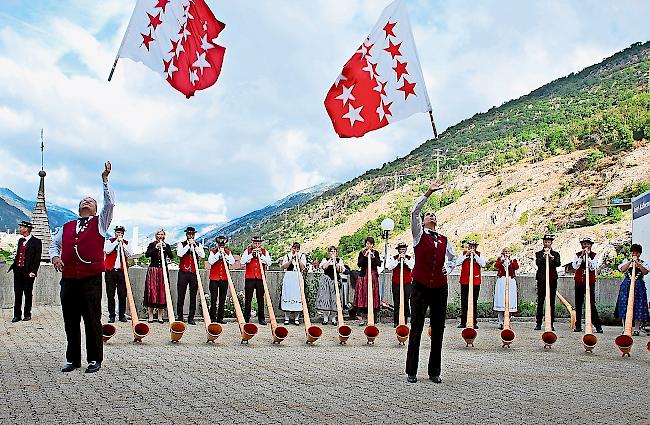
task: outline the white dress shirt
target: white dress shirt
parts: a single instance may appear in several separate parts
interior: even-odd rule
[[[460,253],[456,260],[456,266],[461,265],[465,260],[469,258],[469,251],[465,254]],[[482,253],[481,255],[474,255],[474,260],[481,268],[485,267],[486,263],[486,260],[482,257]]]
[[[115,269],[122,269],[121,255],[121,251],[117,248],[119,247],[119,242],[116,238],[112,243],[109,238],[105,241],[104,250],[105,254],[107,255],[111,253],[115,250],[117,250],[116,260],[112,268]],[[123,246],[126,254],[127,260],[134,257],[134,256],[130,247],[127,243],[124,243]]]
[[[416,201],[411,214],[411,227],[413,239],[413,245],[414,247],[418,245],[424,232],[428,234],[432,233],[437,234],[436,232],[423,227],[422,220],[420,216],[420,212],[428,198],[423,195]],[[456,257],[452,246],[447,237],[446,252],[446,257],[447,259],[444,266],[444,270],[446,274],[450,274],[456,266],[455,259]]]
[[[292,262],[293,262],[293,256],[290,252],[288,254],[284,256],[282,263],[283,267],[288,264]],[[299,261],[301,266],[301,270],[305,268],[307,262],[305,254],[301,253],[300,253],[299,257]]]
[[[215,254],[211,249],[209,254],[208,259],[209,264],[213,265],[218,262],[221,258],[221,252],[219,249]],[[235,263],[235,259],[231,252],[225,255],[225,259],[227,263],[231,265]]]
[[[399,259],[395,259],[394,256],[389,256],[387,261],[386,264],[387,269],[392,270],[399,266]],[[411,259],[405,257],[404,262],[405,266],[406,266],[412,270],[415,264],[415,260],[414,257],[409,258]]]
[[[177,245],[177,254],[179,258],[184,256],[186,253],[190,251],[191,246],[188,242],[185,246],[183,246],[183,242],[179,242]],[[196,243],[194,249],[195,252],[199,258],[205,258],[205,252],[201,243]]]
[[[574,270],[578,270],[583,263],[583,255],[577,256],[579,255],[576,255],[573,260],[572,265],[574,269]],[[599,263],[600,257],[601,256],[597,255],[593,259],[589,259],[589,268],[590,270],[595,271]]]
[[[240,260],[240,264],[244,265],[248,263],[254,258],[251,252],[251,254],[250,255],[247,248],[242,254]],[[260,260],[268,267],[272,265],[272,260],[268,250],[267,250],[265,255],[260,256]]]

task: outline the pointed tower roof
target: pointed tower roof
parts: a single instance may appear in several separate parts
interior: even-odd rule
[[[51,234],[45,199],[45,185],[44,181],[46,174],[44,170],[39,171],[40,183],[36,202],[31,219],[33,226],[32,234],[37,238],[41,239],[43,246],[41,261],[50,262],[49,252],[49,248],[52,239]]]

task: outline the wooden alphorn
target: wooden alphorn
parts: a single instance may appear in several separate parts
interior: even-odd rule
[[[241,343],[247,342],[259,331],[256,325],[252,323],[246,323],[239,302],[229,269],[229,266],[225,260],[225,251],[220,247],[221,257],[224,262],[224,265],[228,283],[229,290],[232,298],[236,317],[242,338]]]
[[[207,341],[205,342],[214,342],[220,335],[223,329],[221,325],[217,323],[212,323],[206,301],[200,273],[200,269],[195,250],[195,245],[190,245],[190,249],[192,252],[192,258],[194,263],[195,273],[197,278],[198,290],[201,306]]]
[[[546,280],[545,285],[546,289],[545,302],[545,330],[541,337],[541,338],[544,343],[544,348],[549,350],[557,340],[557,336],[553,330],[552,319],[551,305],[550,282],[550,266],[549,264],[550,250],[547,256],[545,253],[546,274],[545,277]]]
[[[127,301],[129,306],[134,342],[141,342],[144,337],[149,333],[149,326],[145,323],[139,321],[136,307],[134,301],[128,272],[125,249],[124,249],[122,241],[118,241],[122,268],[124,275],[127,294]]]
[[[352,327],[345,325],[343,315],[342,306],[338,284],[338,275],[337,268],[338,264],[334,256],[334,261],[335,263],[333,267],[334,273],[333,272],[335,290],[336,304],[337,308],[338,328],[338,335],[340,344],[345,345],[352,332]]]
[[[404,259],[400,257],[400,279],[399,288],[400,292],[399,299],[400,304],[399,308],[398,319],[398,325],[395,329],[396,336],[399,343],[399,345],[405,345],[405,343],[408,339],[410,331],[410,328],[406,324],[405,310],[404,283]]]
[[[473,287],[474,273],[474,254],[470,252],[470,262],[468,284],[467,306],[466,323],[466,327],[461,332],[462,337],[466,343],[466,347],[470,346],[474,347],[473,343],[477,335],[477,332],[474,328],[474,316],[475,314],[473,306],[473,295],[474,291]]]
[[[582,338],[585,351],[591,353],[596,345],[597,343],[597,337],[593,333],[591,302],[591,293],[589,277],[590,268],[589,267],[589,257],[586,252],[584,255],[585,267],[585,295],[586,299],[585,304],[585,333]]]
[[[634,311],[634,291],[636,280],[636,263],[633,261],[629,292],[628,293],[628,300],[626,308],[626,312],[624,328],[624,334],[616,337],[615,343],[621,352],[623,357],[630,356],[631,348],[633,344],[632,332]],[[650,341],[648,344],[648,348],[650,351]]]
[[[181,321],[176,321],[173,306],[168,276],[168,272],[166,258],[164,252],[165,243],[161,241],[160,251],[162,272],[166,298],[166,305],[169,323],[170,323],[170,339],[172,343],[178,343],[182,337],[186,329],[186,324]]]
[[[274,344],[282,342],[286,338],[288,334],[288,329],[283,326],[278,326],[267,284],[264,268],[260,257],[257,257],[258,261],[262,278],[264,292],[271,329]]]
[[[319,339],[322,334],[322,329],[316,325],[312,325],[310,318],[309,311],[305,294],[304,283],[302,272],[298,271],[298,275],[299,287],[301,295],[301,299],[303,314],[306,339],[306,344],[313,344]]]
[[[502,347],[509,347],[515,338],[515,332],[511,329],[510,310],[510,296],[509,292],[510,286],[510,282],[509,269],[510,263],[509,258],[507,262],[504,261],[505,277],[505,284],[504,321],[503,328],[500,335],[502,340]]]
[[[372,279],[371,264],[371,256],[367,254],[367,263],[368,261],[367,270],[367,323],[364,332],[367,338],[367,344],[374,344],[375,339],[379,333],[379,329],[375,326],[374,313],[373,281]],[[373,252],[370,249],[369,252]]]
[[[570,314],[570,321],[569,325],[571,329],[575,329],[576,321],[576,313],[575,309],[565,297],[563,297],[559,291],[556,291],[556,296],[569,312]]]

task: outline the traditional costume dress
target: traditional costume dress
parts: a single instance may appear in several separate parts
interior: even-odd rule
[[[117,291],[118,305],[118,315],[120,321],[126,322],[126,300],[127,294],[126,285],[122,262],[122,253],[119,247],[119,243],[118,238],[114,237],[107,240],[104,245],[104,253],[106,254],[105,265],[105,278],[107,301],[108,307],[109,323],[114,322],[116,317],[115,307],[115,295]],[[129,245],[128,240],[123,240],[123,245],[126,256],[125,262],[134,255]],[[117,227],[118,230],[124,231],[124,228]]]
[[[644,276],[641,270],[637,267],[634,288],[633,313],[633,321],[644,322],[649,320],[648,302],[646,286],[644,280]],[[624,322],[626,314],[630,287],[632,269],[631,265],[625,273],[625,278],[621,283],[615,312],[615,316]],[[650,263],[644,260],[640,260],[643,266],[646,270],[650,270]],[[622,272],[622,267],[630,262],[626,258],[618,267]],[[638,328],[635,333],[638,335]]]
[[[143,303],[145,307],[161,309],[166,307],[167,303],[164,283],[163,268],[160,249],[156,247],[158,241],[154,241],[149,244],[145,253],[146,257],[150,258],[150,263],[146,274],[144,295],[143,299]],[[166,261],[173,259],[173,253],[169,244],[163,242],[163,251]],[[159,312],[159,320],[161,316]]]
[[[470,252],[465,251],[456,259],[456,265],[461,265],[460,283],[461,297],[461,315],[459,327],[463,328],[466,327],[466,320],[468,305],[468,301],[470,274]],[[474,320],[473,327],[477,329],[477,304],[479,296],[481,280],[481,269],[486,263],[480,252],[476,251],[473,263],[474,268],[471,274],[473,287],[473,302]]]
[[[578,251],[575,256],[572,264],[575,271],[574,279],[575,285],[576,326],[575,331],[580,331],[581,329],[583,307],[585,302],[586,286],[586,268],[583,251]],[[591,303],[592,322],[597,332],[602,333],[601,323],[595,301],[595,287],[596,275],[595,271],[599,263],[599,257],[592,251],[589,252],[589,274],[590,300],[586,301]]]
[[[292,311],[294,314],[294,323],[299,324],[300,312],[303,310],[301,292],[298,273],[301,273],[296,263],[296,259],[291,252],[283,256],[282,263],[283,268],[287,266],[283,277],[281,299],[281,310],[285,312],[285,324],[289,324],[289,316]],[[307,264],[306,256],[301,252],[298,259],[304,269]]]
[[[509,312],[512,313],[517,311],[518,302],[517,297],[517,284],[515,278],[516,269],[520,268],[516,259],[512,259],[509,261],[502,256],[501,256],[495,261],[495,266],[497,270],[497,277],[495,288],[493,306],[493,310],[498,312],[498,323],[501,329],[504,323],[505,301],[505,265],[508,264],[509,288]]]
[[[220,249],[215,248],[211,250],[207,260],[211,266],[209,277],[210,301],[210,309],[209,313],[212,322],[223,323],[225,303],[228,287],[228,283],[226,271],[226,265],[222,257]],[[223,247],[226,262],[230,265],[234,264],[235,260],[230,250]],[[230,294],[235,298],[237,294]]]
[[[386,265],[387,269],[392,270],[392,287],[394,314],[394,326],[398,326],[400,303],[400,278],[401,270],[399,258],[399,254],[394,256],[389,257]],[[411,273],[415,263],[415,259],[408,255],[406,255],[404,260],[403,273],[404,299],[405,302],[404,309],[406,321],[410,316],[410,307],[411,285],[412,277]]]
[[[357,309],[357,310],[368,307],[368,284],[367,280],[368,274],[368,259],[366,255],[366,248],[359,253],[357,265],[360,269],[360,271],[355,288],[354,299],[354,305]],[[378,273],[378,269],[381,265],[381,260],[379,252],[373,249],[372,251],[374,255],[371,260],[372,298],[373,296],[373,308],[378,309],[380,305],[379,288]]]
[[[249,322],[251,313],[253,292],[255,292],[257,301],[257,306],[258,322],[261,324],[266,324],[265,320],[264,305],[264,291],[260,266],[258,259],[261,260],[264,271],[273,263],[270,255],[266,249],[260,247],[260,255],[254,252],[252,247],[248,247],[241,255],[240,263],[245,266],[245,303],[243,315],[246,322]]]
[[[324,271],[323,275],[321,276],[317,293],[315,307],[323,313],[323,324],[326,324],[330,318],[333,325],[337,325],[337,316],[336,293],[334,278],[334,267],[330,258],[323,258],[320,264],[320,269]],[[345,270],[345,265],[342,259],[337,257],[334,261],[337,267],[337,281],[340,289],[341,285],[340,273]],[[341,304],[344,305],[343,301],[341,298]],[[339,295],[342,296],[342,290]]]

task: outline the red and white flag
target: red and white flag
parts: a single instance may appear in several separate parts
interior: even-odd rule
[[[165,78],[170,85],[188,97],[194,95],[196,91],[208,88],[216,82],[220,74],[226,48],[216,44],[216,39],[221,31],[225,28],[225,24],[217,20],[204,0],[138,0],[118,53],[118,57],[129,58],[137,62],[141,62]]]
[[[432,112],[410,25],[407,9],[402,0],[397,0],[386,7],[372,31],[347,63],[327,94],[324,104],[337,134],[342,138],[362,136],[366,133],[375,130],[419,112]]]

